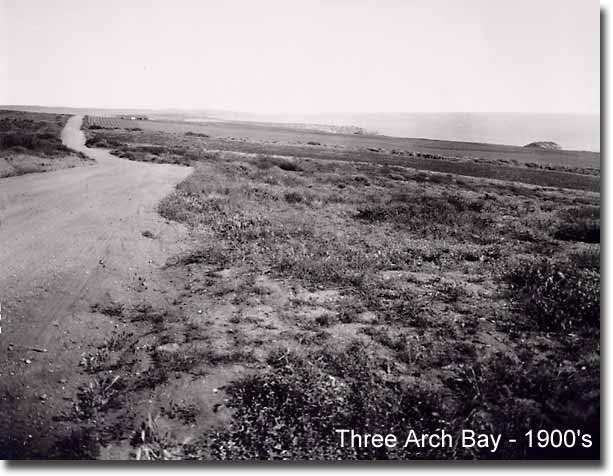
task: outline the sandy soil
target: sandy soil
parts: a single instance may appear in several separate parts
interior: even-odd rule
[[[178,251],[178,244],[186,232],[180,225],[165,222],[155,212],[156,203],[190,173],[192,168],[165,164],[151,164],[122,160],[103,150],[86,148],[80,127],[82,116],[75,116],[69,120],[62,134],[63,142],[71,148],[83,152],[97,161],[97,165],[0,179],[0,300],[2,307],[0,343],[0,458],[44,457],[66,424],[54,417],[69,407],[79,384],[78,371],[79,356],[120,324],[107,320],[102,321],[90,310],[92,305],[106,299],[129,300],[134,293],[155,292],[155,273],[168,257]],[[143,236],[142,231],[151,231],[153,238]]]

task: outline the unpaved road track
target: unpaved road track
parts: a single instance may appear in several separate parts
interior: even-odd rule
[[[97,161],[95,165],[44,173],[0,179],[0,301],[2,308],[0,343],[0,458],[44,457],[54,439],[62,430],[61,423],[52,418],[69,406],[76,392],[79,357],[112,331],[116,324],[98,319],[90,310],[92,305],[106,298],[125,300],[144,289],[143,282],[154,282],[155,271],[175,251],[185,231],[181,226],[165,222],[155,212],[157,203],[192,171],[189,167],[133,162],[117,158],[102,149],[86,149],[84,136],[80,129],[82,117],[76,116],[69,120],[62,134],[63,142],[69,147],[83,152]],[[152,231],[154,239],[142,236],[144,230]]]

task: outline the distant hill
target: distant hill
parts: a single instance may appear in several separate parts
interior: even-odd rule
[[[539,141],[535,142],[531,142],[523,147],[530,148],[535,148],[549,150],[562,150],[562,147],[558,144],[554,142],[550,141]]]

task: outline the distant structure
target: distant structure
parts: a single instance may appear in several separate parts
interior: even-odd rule
[[[120,115],[119,117],[120,119],[131,120],[139,120],[144,121],[148,120],[148,117],[147,116],[129,115]]]

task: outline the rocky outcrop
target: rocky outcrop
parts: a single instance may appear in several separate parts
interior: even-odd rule
[[[558,144],[554,142],[550,141],[539,141],[535,142],[531,142],[523,147],[530,148],[535,148],[549,150],[562,150],[562,147]]]

